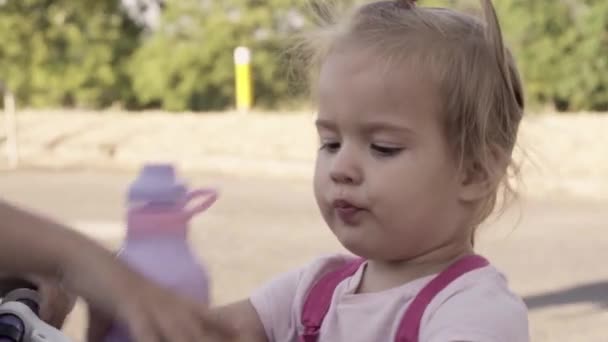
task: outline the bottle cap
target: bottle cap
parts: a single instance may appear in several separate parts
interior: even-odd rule
[[[175,169],[171,164],[146,164],[140,172],[136,180],[130,185],[128,193],[128,203],[145,203],[174,204],[184,199],[187,192],[186,186],[177,179]]]

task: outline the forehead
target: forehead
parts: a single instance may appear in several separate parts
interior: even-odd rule
[[[371,52],[361,51],[356,53],[352,52],[334,52],[327,57],[321,67],[318,88],[319,116],[328,119],[339,121],[361,122],[372,121],[386,121],[411,125],[424,126],[435,125],[439,120],[440,103],[437,89],[429,76],[425,77],[425,73],[415,67],[414,58],[411,63],[406,60],[399,63],[392,63],[388,60],[381,60]]]

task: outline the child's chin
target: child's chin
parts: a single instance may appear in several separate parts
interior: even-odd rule
[[[338,236],[339,241],[344,248],[351,253],[362,258],[369,259],[373,259],[375,255],[374,250],[376,250],[369,242],[369,240],[367,240],[350,236]]]

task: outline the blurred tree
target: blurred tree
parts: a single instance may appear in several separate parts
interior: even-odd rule
[[[168,1],[159,28],[147,37],[131,61],[129,70],[140,106],[159,104],[167,110],[182,110],[189,109],[200,110],[221,109],[233,106],[234,84],[233,50],[240,45],[248,46],[253,53],[254,92],[257,106],[272,107],[298,94],[290,93],[290,88],[285,74],[287,69],[283,53],[288,35],[304,25],[304,19],[291,0],[252,1],[248,0],[207,1],[196,0]]]
[[[70,0],[1,0],[0,6],[0,77],[15,94],[20,103],[31,106],[58,106],[67,105],[99,107],[108,105],[115,101],[127,101],[131,96],[127,77],[123,72],[123,64],[137,43],[139,29],[123,15],[118,1],[112,0],[80,1]]]
[[[533,105],[551,105],[559,110],[568,111],[591,110],[608,110],[608,0],[494,0],[500,18],[505,39],[513,49],[521,69],[525,83],[527,97]],[[421,3],[427,5],[443,5],[447,3],[460,8],[479,9],[479,0],[426,0]]]
[[[292,34],[311,24],[309,5],[317,0],[178,0],[171,1],[155,0],[0,0],[0,82],[6,83],[21,104],[33,106],[76,106],[103,107],[117,102],[132,108],[159,107],[172,110],[212,110],[232,107],[234,99],[234,79],[233,50],[241,44],[253,50],[253,72],[256,107],[278,108],[303,98],[306,91],[305,83],[292,82],[290,49]],[[529,102],[542,105],[550,104],[561,110],[608,110],[608,0],[494,0],[507,41],[514,51],[522,71]],[[479,10],[479,0],[419,0],[421,5],[436,5]],[[333,3],[350,3],[368,0],[318,0]],[[296,67],[295,76],[304,76]]]
[[[570,111],[585,110],[608,110],[608,29],[608,2],[601,0],[539,0],[535,1],[517,0],[505,0],[496,3],[503,16],[503,26],[513,44],[525,77],[528,96],[533,103],[542,104],[553,104],[557,109]]]

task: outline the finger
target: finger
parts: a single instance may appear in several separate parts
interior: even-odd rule
[[[88,325],[86,330],[87,342],[101,342],[109,331],[112,325],[112,321],[109,317],[105,315],[100,311],[88,305]]]
[[[203,323],[205,329],[212,332],[216,335],[222,338],[227,339],[235,339],[237,335],[237,330],[231,321],[221,316],[218,312],[210,311],[204,308],[197,308],[196,309],[199,317]]]
[[[39,312],[38,314],[41,319],[48,324],[58,329],[62,327],[67,317],[75,305],[76,297],[69,294],[63,290],[55,280],[47,277],[43,277],[35,275],[28,275],[24,278],[37,286],[37,291],[40,297]]]
[[[40,297],[39,314],[40,319],[53,327],[57,328],[57,323],[61,323],[57,317],[54,311],[59,309],[56,296],[57,295],[53,290],[51,285],[47,282],[41,279],[37,279],[38,293]]]
[[[67,317],[72,310],[75,304],[75,297],[71,296],[66,293],[55,284],[53,283],[46,282],[42,285],[41,298],[42,296],[41,314],[41,318],[50,325],[58,329],[62,327]]]
[[[172,340],[164,338],[158,326],[143,312],[141,311],[137,312],[128,319],[128,324],[129,332],[135,342],[167,342]]]
[[[161,335],[164,341],[195,342],[206,341],[203,326],[200,322],[195,322],[192,315],[188,315],[188,312],[181,307],[177,310],[170,309],[176,305],[173,302],[172,306],[165,306],[160,310],[153,310],[154,320],[154,325],[158,327]]]
[[[226,328],[222,330],[222,326],[213,322],[206,321],[205,314],[196,309],[184,310],[184,317],[182,320],[183,329],[189,331],[189,337],[194,341],[214,341],[218,340],[224,341],[231,338],[230,329]]]
[[[179,341],[190,342],[213,341],[210,336],[215,335],[211,330],[207,330],[201,310],[197,306],[193,305],[180,296],[176,296],[171,293],[164,292],[156,295],[156,300],[150,303],[149,309],[155,320],[156,324],[162,332],[162,336],[168,341]]]
[[[178,318],[174,321],[170,329],[179,329],[171,333],[174,334],[182,334],[185,341],[195,342],[208,340],[207,336],[208,336],[201,321],[197,320],[195,315],[189,313],[183,313],[181,319]]]
[[[52,319],[51,310],[52,303],[46,290],[44,290],[42,286],[40,286],[38,291],[40,296],[39,309],[39,314],[38,314],[41,320],[48,323]]]

